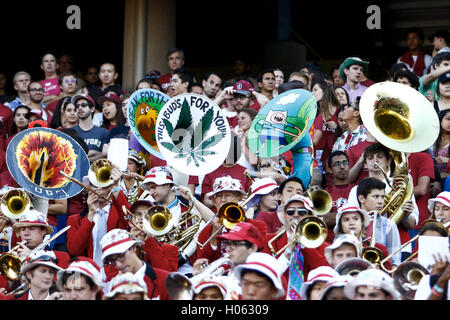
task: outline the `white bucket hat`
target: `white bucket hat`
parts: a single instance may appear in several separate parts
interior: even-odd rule
[[[194,294],[198,294],[202,292],[202,290],[207,289],[205,288],[215,287],[219,289],[222,295],[224,301],[225,300],[231,300],[229,293],[229,291],[227,288],[227,283],[228,277],[224,276],[209,276],[198,280],[197,282],[193,284],[193,288]]]
[[[173,178],[172,174],[167,167],[163,167],[159,166],[161,167],[154,167],[152,168],[147,172],[143,182],[141,183],[141,187],[142,186],[148,183],[154,183],[158,185],[171,184],[173,184]]]
[[[101,270],[97,263],[92,259],[83,256],[82,260],[73,261],[67,268],[62,270],[58,271],[57,276],[57,286],[61,291],[63,290],[62,283],[62,279],[64,274],[68,273],[72,274],[73,273],[80,273],[90,278],[99,288],[103,288],[104,284],[103,285],[102,279]]]
[[[378,269],[368,269],[362,271],[355,276],[344,288],[344,293],[348,298],[353,300],[355,296],[356,288],[360,286],[372,286],[381,289],[383,289],[392,295],[394,299],[399,299],[399,294],[396,290],[394,284],[394,280],[385,272]]]
[[[126,294],[141,293],[146,301],[148,299],[147,294],[147,287],[144,281],[139,281],[135,275],[130,272],[126,272],[126,273],[115,276],[111,281],[111,291],[103,295],[108,300],[113,299],[116,295],[121,293]]]
[[[335,235],[337,235],[339,231],[339,223],[341,218],[343,214],[351,212],[359,212],[362,218],[364,227],[366,227],[370,224],[371,220],[371,218],[366,210],[362,209],[359,207],[347,203],[339,208],[336,215],[336,222],[335,226],[333,230]]]
[[[54,252],[50,250],[41,250],[33,253],[26,258],[21,268],[21,273],[24,274],[34,267],[38,265],[43,265],[56,269],[56,271],[62,270],[62,268],[57,265],[57,260],[56,256]]]
[[[45,214],[34,209],[30,209],[22,214],[20,217],[18,222],[17,222],[13,225],[13,229],[16,233],[18,232],[18,228],[22,227],[33,226],[41,226],[46,228],[47,230],[47,234],[51,234],[55,231],[54,230],[52,226],[48,224],[47,216]]]
[[[313,203],[311,199],[302,195],[295,194],[290,198],[286,201],[286,203],[278,207],[277,211],[277,215],[280,221],[283,225],[286,223],[284,217],[284,213],[285,209],[290,203],[295,202],[302,202],[307,210],[311,211],[312,214],[315,215],[314,207]]]
[[[435,204],[435,202],[439,202],[446,206],[450,207],[450,192],[448,191],[444,191],[440,193],[435,197],[437,198],[428,199],[428,211],[429,209],[430,213],[433,213]]]
[[[100,243],[102,250],[102,260],[103,260],[110,255],[124,253],[135,244],[139,242],[132,238],[129,232],[123,229],[113,229],[103,236]]]
[[[236,277],[240,282],[243,270],[252,270],[260,272],[268,277],[272,282],[278,291],[275,298],[281,298],[285,292],[283,287],[281,278],[282,274],[282,269],[280,264],[276,258],[269,254],[261,252],[255,252],[248,256],[245,263],[237,266],[235,272]]]
[[[303,300],[307,300],[307,293],[309,288],[313,286],[315,282],[320,281],[326,282],[333,281],[333,279],[339,275],[332,267],[328,266],[321,266],[311,270],[308,274],[308,276],[307,281],[302,284],[300,291],[300,295]]]
[[[333,243],[326,247],[325,246],[324,253],[325,257],[328,263],[331,265],[332,258],[332,254],[334,250],[340,247],[344,244],[349,244],[354,246],[356,250],[357,257],[359,257],[361,253],[362,247],[362,245],[360,241],[356,238],[356,236],[349,234],[343,234],[338,236],[334,239]]]
[[[325,300],[326,296],[331,289],[335,288],[341,288],[346,286],[349,282],[353,280],[353,277],[350,275],[338,275],[326,284],[325,288],[322,294],[321,300]]]
[[[279,187],[275,180],[271,178],[267,177],[268,178],[264,178],[256,179],[251,186],[251,195],[264,195],[268,194]]]
[[[240,180],[232,178],[231,176],[222,176],[224,177],[219,177],[214,180],[213,186],[213,190],[206,195],[209,197],[211,197],[216,194],[223,191],[235,191],[240,193],[244,196],[245,192],[242,185]]]

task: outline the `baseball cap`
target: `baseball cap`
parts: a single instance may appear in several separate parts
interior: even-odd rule
[[[26,115],[25,114],[25,118],[30,119],[31,116],[34,115],[41,119],[43,119],[43,110],[39,109],[30,109]]]
[[[239,94],[247,96],[248,95],[253,91],[254,91],[254,89],[251,83],[245,80],[240,80],[233,85],[233,89],[235,92],[235,94]]]
[[[116,94],[111,92],[109,92],[104,95],[105,96],[99,96],[101,97],[97,98],[97,102],[99,106],[103,106],[101,105],[106,101],[111,101],[115,103],[120,105],[121,103],[120,97]]]
[[[261,235],[258,229],[252,224],[248,222],[238,222],[228,233],[221,235],[217,236],[217,239],[236,241],[248,241],[254,244],[259,248],[261,248],[263,244]]]
[[[95,102],[92,97],[88,95],[79,94],[72,97],[71,101],[76,107],[76,103],[81,99],[85,99],[87,100],[90,107],[94,107],[95,106]]]

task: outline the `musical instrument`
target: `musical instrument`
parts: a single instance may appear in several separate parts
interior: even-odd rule
[[[318,216],[321,216],[327,214],[331,209],[333,205],[333,201],[331,196],[327,191],[319,189],[320,190],[314,190],[312,193],[309,189],[304,195],[310,199],[313,203],[314,210]]]
[[[396,166],[393,175],[393,181],[392,190],[386,195],[384,213],[388,214],[390,219],[396,224],[400,222],[404,215],[401,206],[411,198],[413,185],[408,173],[408,165],[406,153],[420,152],[430,147],[437,139],[440,129],[440,124],[433,106],[421,93],[403,84],[385,81],[377,83],[366,90],[361,97],[359,107],[362,122],[371,135],[380,143],[390,149]]]
[[[45,240],[39,245],[37,247],[30,251],[28,255],[24,257],[19,257],[18,255],[11,253],[15,250],[21,245],[19,244],[12,249],[8,252],[0,256],[0,273],[6,278],[11,281],[18,280],[20,275],[20,270],[24,260],[29,256],[34,253],[38,251],[42,250],[50,243],[55,240],[61,235],[71,228],[70,224],[56,233],[51,237],[49,239]],[[20,243],[25,245],[25,240]]]
[[[221,225],[221,227],[211,234],[211,235],[203,244],[195,240],[200,249],[203,249],[205,245],[211,241],[218,233],[222,231],[224,227],[230,231],[234,226],[240,222],[244,222],[246,218],[245,217],[245,212],[244,208],[246,204],[250,201],[251,197],[249,195],[243,202],[239,203],[232,202],[228,202],[222,205],[216,215],[211,218],[204,226],[203,228],[205,228],[214,221],[217,216]]]
[[[136,181],[137,185],[137,188],[133,191],[135,192],[129,193],[127,195],[127,199],[130,205],[131,205],[135,202],[139,200],[139,198],[141,191],[140,180],[137,178],[132,178]]]
[[[303,89],[293,89],[285,92],[275,97],[262,107],[252,122],[248,135],[248,143],[250,151],[259,157],[264,158],[269,158],[276,157],[290,150],[293,156],[293,175],[301,179],[305,187],[308,188],[312,175],[313,153],[313,144],[309,133],[317,113],[317,103],[315,97],[310,91]]]
[[[6,160],[9,171],[14,179],[25,191],[38,197],[55,200],[62,199],[67,199],[75,196],[84,189],[78,185],[71,182],[66,176],[70,176],[80,180],[87,174],[89,166],[89,161],[87,156],[82,147],[70,136],[58,130],[41,127],[36,127],[21,131],[12,139],[7,148],[6,155]],[[58,174],[63,171],[65,174]]]
[[[403,297],[409,300],[414,300],[415,293],[417,289],[419,283],[423,276],[429,274],[429,271],[419,263],[408,261],[404,261],[394,270],[392,275],[394,282],[395,287]]]
[[[111,161],[107,159],[98,159],[91,164],[88,173],[89,180],[94,186],[99,187],[107,187],[113,183],[111,176],[111,171],[113,167]]]
[[[367,269],[375,267],[366,259],[358,258],[348,258],[350,259],[346,259],[340,263],[335,267],[335,270],[341,275],[349,275],[354,276],[358,274],[360,272]]]
[[[95,194],[102,199],[107,202],[112,203],[112,200],[108,198],[107,198],[94,190],[93,188],[87,185],[76,179],[75,178],[68,175],[62,171],[60,173],[68,178],[68,179],[82,187],[90,192],[91,192]]]
[[[216,277],[221,276],[228,270],[233,270],[234,266],[232,262],[227,255],[223,255],[225,256],[214,261],[210,264],[200,273],[196,275],[189,279],[184,275],[178,272],[171,272],[166,279],[165,286],[169,296],[173,300],[193,300],[194,292],[193,288],[201,281]],[[224,268],[227,264],[230,268]]]
[[[11,189],[6,193],[2,196],[0,206],[2,214],[3,214],[10,219],[14,220],[18,220],[22,214],[30,209],[31,205],[31,200],[29,196],[25,191],[18,189]]]
[[[293,223],[290,227],[295,229],[295,238],[287,243],[284,247],[277,251],[273,248],[273,242],[288,230],[284,227],[272,238],[268,241],[268,246],[272,254],[276,257],[282,253],[289,246],[293,243],[298,243],[307,248],[316,248],[323,244],[327,237],[328,230],[326,225],[323,220],[317,217],[312,216],[308,217],[301,218],[297,223]]]
[[[372,214],[371,218],[373,222],[372,229],[372,234],[370,244],[369,246],[362,249],[361,256],[364,260],[366,260],[372,264],[376,264],[380,262],[385,257],[383,253],[379,248],[375,247],[376,239],[375,235],[376,229],[377,212],[373,210],[368,213],[368,214],[372,213]]]

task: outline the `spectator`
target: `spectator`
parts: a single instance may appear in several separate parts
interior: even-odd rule
[[[223,78],[221,74],[217,72],[208,72],[205,76],[201,83],[203,90],[203,94],[207,97],[212,100],[216,100],[215,99],[220,92],[222,84],[223,84]]]
[[[119,77],[115,64],[108,62],[101,64],[98,74],[99,82],[98,84],[92,85],[87,87],[88,91],[88,95],[92,97],[95,102],[99,97],[104,95],[110,91],[113,91],[116,95],[120,96],[123,92],[122,93],[122,88],[120,84],[116,82]],[[101,107],[95,104],[95,108],[101,112]]]
[[[293,72],[289,75],[288,82],[295,81],[299,81],[303,83],[304,84],[304,88],[308,90],[311,90],[310,86],[311,82],[308,74],[304,72]]]
[[[438,100],[436,88],[438,85],[438,78],[443,74],[450,73],[450,52],[443,52],[436,55],[433,59],[431,65],[431,72],[424,75],[419,79],[420,83],[419,92],[426,96],[430,101],[434,101]]]
[[[61,74],[60,75],[58,81],[61,91],[61,98],[53,102],[48,105],[48,109],[53,115],[55,112],[56,108],[60,103],[61,99],[66,97],[72,97],[75,95],[78,81],[77,75],[71,72],[66,72]]]
[[[8,83],[7,79],[6,74],[0,72],[0,104],[4,104],[14,99],[14,96],[9,92]]]
[[[440,111],[443,111],[450,108],[450,72],[448,73],[442,74],[438,79],[438,84],[436,88],[436,95],[438,99],[434,101],[434,107],[438,115]]]
[[[239,56],[234,60],[234,64],[232,68],[234,73],[234,77],[233,80],[238,81],[243,78],[246,78],[252,84],[252,88],[257,86],[257,80],[251,76],[251,64],[248,58],[243,56]]]
[[[345,85],[342,87],[349,93],[349,102],[351,103],[356,100],[356,98],[361,96],[367,88],[361,82],[364,69],[370,63],[362,60],[358,57],[348,57],[341,65],[339,71],[341,78],[345,81]]]
[[[347,91],[341,86],[337,87],[335,87],[335,94],[340,106],[349,104],[349,96]]]
[[[333,84],[334,88],[341,87],[346,84],[345,83],[344,81],[341,77],[339,71],[340,65],[336,65],[331,68],[331,73],[333,80]]]
[[[308,279],[302,285],[300,295],[303,300],[320,300],[327,284],[340,275],[330,266],[321,266],[314,269],[308,274]]]
[[[256,116],[257,112],[253,109],[246,107],[240,110],[237,115],[237,122],[238,126],[234,130],[240,138],[241,156],[236,163],[254,172],[258,162],[258,157],[254,153],[250,151],[248,144],[248,133],[251,126],[253,120]]]
[[[276,210],[278,206],[278,198],[279,196],[277,183],[271,178],[262,178],[260,179],[256,179],[251,186],[249,198],[246,208],[246,216],[252,218],[258,218],[264,221],[269,225],[265,219],[264,216],[276,215]],[[269,218],[268,221],[273,220]]]
[[[450,41],[449,32],[446,30],[437,30],[430,38],[431,43],[432,42],[433,46],[433,50],[432,57],[442,52],[450,52],[449,41]]]
[[[96,67],[92,66],[91,66],[87,68],[86,71],[84,78],[85,83],[87,87],[97,84],[98,80],[98,70]]]
[[[415,89],[415,90],[419,90],[420,82],[419,84],[419,79],[415,73],[409,70],[405,69],[406,70],[400,70],[395,73],[393,79],[394,82],[396,82],[404,84]]]
[[[259,73],[257,81],[258,86],[260,89],[260,93],[264,95],[269,101],[273,99],[274,95],[272,94],[276,87],[275,80],[275,74],[273,70],[274,69],[264,69]]]
[[[195,82],[197,83],[193,83],[193,84],[190,88],[189,93],[195,93],[201,95],[205,94],[204,93],[204,90],[202,84],[199,82]]]
[[[13,100],[5,104],[13,111],[15,110],[17,106],[22,105],[27,105],[30,103],[30,99],[28,90],[28,86],[31,81],[31,77],[30,74],[24,71],[19,71],[14,75],[13,80],[14,89],[15,89],[17,93],[17,97]]]
[[[172,78],[174,71],[183,67],[185,62],[185,56],[183,50],[178,48],[173,48],[168,51],[166,55],[167,59],[167,64],[169,69],[169,73],[161,76],[157,79],[161,86],[164,93],[167,93],[170,85],[172,81]]]
[[[435,164],[436,167],[440,175],[440,180],[444,181],[448,175],[447,168],[450,157],[450,151],[449,147],[450,143],[450,108],[439,112],[440,127],[440,131],[438,136],[432,147],[432,152]]]
[[[344,292],[348,299],[355,300],[397,300],[399,295],[395,288],[393,279],[386,273],[377,269],[368,269],[362,271],[348,283],[344,288]]]
[[[148,295],[147,286],[144,282],[140,281],[138,277],[134,274],[130,272],[124,272],[126,273],[121,273],[114,277],[111,281],[111,291],[103,295],[103,300],[148,300],[147,293]]]
[[[57,73],[58,69],[58,65],[56,60],[56,56],[51,52],[47,52],[42,55],[41,60],[41,64],[40,68],[44,73],[44,79],[40,81],[44,89],[44,103],[49,104],[60,99],[61,98],[60,93],[59,78]]]
[[[393,76],[394,78],[395,73],[401,70],[408,70],[408,68],[406,64],[404,63],[394,63],[390,68],[389,72],[388,81],[393,81]]]
[[[179,68],[172,71],[171,80],[169,86],[166,90],[168,95],[172,97],[179,95],[179,94],[188,93],[190,89],[194,82],[192,73],[187,70],[183,68]]]
[[[422,29],[415,27],[413,27],[406,30],[406,39],[408,50],[402,56],[398,58],[397,63],[402,62],[406,64],[409,70],[414,72],[419,78],[428,72],[427,71],[432,62],[432,57],[429,55],[424,53],[422,46],[424,41],[424,35]]]
[[[279,69],[281,68],[276,68],[274,69],[275,79],[275,88],[273,94],[275,96],[279,94],[278,90],[279,86],[285,82],[285,78],[283,70]]]
[[[43,101],[44,99],[44,89],[39,81],[31,81],[28,87],[30,102],[27,106],[31,108],[29,109],[40,111],[42,115],[42,120],[50,124],[53,113],[52,112],[47,110],[47,107]]]
[[[6,147],[7,146],[14,136],[18,133],[28,128],[29,121],[26,116],[29,112],[31,110],[28,106],[22,105],[21,106],[17,106],[13,113],[13,121],[11,131],[5,143]]]

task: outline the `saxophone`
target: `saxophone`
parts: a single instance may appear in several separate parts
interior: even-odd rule
[[[411,199],[413,192],[413,182],[408,174],[408,161],[405,153],[397,151],[391,149],[390,153],[393,157],[395,168],[393,175],[393,182],[391,186],[391,190],[385,197],[384,205],[383,209],[380,213],[381,215],[386,216],[393,222],[397,224],[403,219],[404,213],[401,207],[407,201]],[[377,164],[376,164],[383,174],[389,185],[389,178],[383,169]]]

